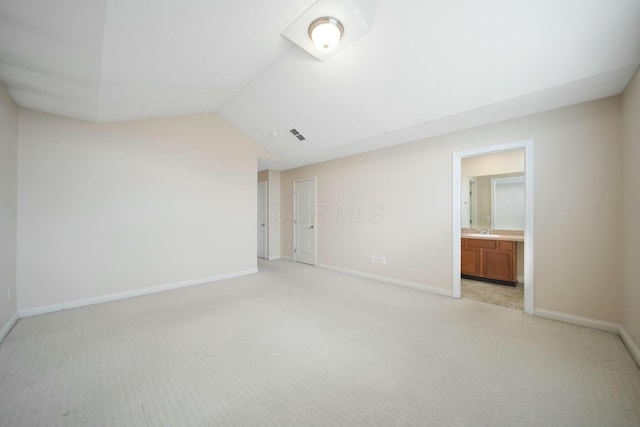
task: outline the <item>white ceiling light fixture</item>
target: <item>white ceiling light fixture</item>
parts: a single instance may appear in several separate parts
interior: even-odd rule
[[[335,18],[331,17],[321,17],[313,21],[308,28],[308,35],[318,50],[325,51],[331,51],[338,45],[344,33],[344,28],[341,22]]]
[[[323,61],[336,54],[363,35],[369,31],[369,25],[361,10],[356,5],[353,0],[318,0],[286,28],[281,34],[287,38],[318,60]],[[359,0],[358,4],[366,6],[374,2],[368,0]]]

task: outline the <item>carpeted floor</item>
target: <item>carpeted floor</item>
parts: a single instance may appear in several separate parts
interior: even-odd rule
[[[0,426],[519,426],[640,426],[640,371],[617,335],[529,316],[519,311],[463,299],[456,300],[284,261],[260,262],[261,274],[142,297],[21,319],[0,346]]]

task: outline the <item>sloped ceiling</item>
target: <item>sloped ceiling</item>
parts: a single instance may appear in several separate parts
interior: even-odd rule
[[[261,159],[261,168],[284,169],[621,93],[640,62],[640,2],[636,0],[448,0],[352,0],[369,22],[369,32],[324,62],[320,62],[280,34],[315,2],[311,0],[141,0],[3,0],[0,4],[0,78],[19,105],[77,119],[102,122],[216,111],[273,154],[272,159]],[[296,127],[307,139],[301,142],[287,131]]]

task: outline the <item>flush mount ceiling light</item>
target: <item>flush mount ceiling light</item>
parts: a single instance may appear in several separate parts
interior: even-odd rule
[[[352,0],[318,0],[291,23],[281,34],[287,38],[311,55],[321,61],[325,60],[346,48],[354,41],[366,33],[370,27],[364,16],[371,16],[372,2],[358,0],[359,5],[369,12],[364,15]],[[331,36],[328,40],[321,37]]]
[[[331,51],[337,46],[343,36],[344,30],[342,23],[335,18],[331,17],[321,17],[313,21],[308,28],[308,35],[313,42],[316,48],[322,51]]]

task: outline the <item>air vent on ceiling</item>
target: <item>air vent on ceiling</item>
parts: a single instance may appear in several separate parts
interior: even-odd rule
[[[298,140],[303,141],[306,139],[297,129],[293,128],[294,129],[290,129],[290,131]]]

